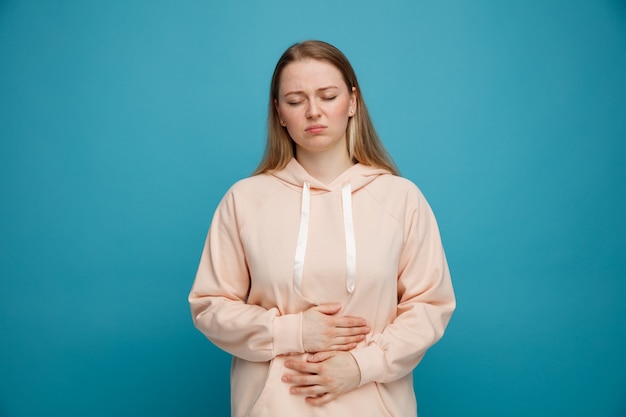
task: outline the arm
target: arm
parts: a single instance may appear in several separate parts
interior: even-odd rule
[[[405,221],[405,241],[400,258],[398,280],[398,296],[397,317],[379,334],[375,334],[366,347],[352,351],[361,372],[360,386],[372,381],[381,382],[389,382],[400,378],[411,372],[423,357],[427,350],[441,338],[456,305],[448,267],[435,218],[428,204],[416,187],[415,192],[410,194]]]
[[[245,253],[240,237],[241,221],[238,217],[232,190],[224,198],[217,209],[205,243],[195,281],[189,295],[189,299],[194,325],[217,346],[233,355],[249,361],[267,361],[280,354],[327,351],[343,351],[352,349],[364,339],[369,330],[364,319],[340,315],[340,305],[326,304],[312,307],[302,313],[281,315],[278,308],[266,308],[246,303],[250,282]]]
[[[218,347],[235,356],[251,361],[267,361],[278,355],[290,352],[304,352],[302,344],[301,314],[280,315],[277,308],[266,309],[261,306],[246,304],[250,281],[244,250],[240,237],[240,221],[237,217],[232,189],[226,195],[217,208],[204,246],[198,270],[189,297],[190,308],[195,326]]]
[[[406,215],[405,242],[400,259],[398,281],[398,296],[397,317],[380,333],[374,335],[366,347],[348,352],[322,352],[311,355],[304,361],[286,361],[285,367],[299,371],[302,375],[284,375],[283,380],[293,385],[290,393],[304,396],[310,405],[324,405],[344,393],[373,381],[384,383],[399,379],[412,371],[424,355],[427,349],[440,339],[455,307],[455,299],[447,265],[434,215],[417,188]]]

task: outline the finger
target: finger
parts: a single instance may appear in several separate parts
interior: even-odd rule
[[[372,330],[368,327],[331,327],[326,329],[325,334],[326,337],[332,337],[336,338],[341,337],[347,337],[363,335],[367,335]]]
[[[334,323],[335,327],[347,328],[360,327],[367,327],[367,321],[363,318],[359,317],[345,316],[338,316],[334,318]]]
[[[343,344],[330,345],[327,349],[328,350],[320,351],[321,352],[343,352],[350,351],[354,349],[358,346],[358,343],[354,342],[351,343]]]
[[[332,337],[336,339],[347,338],[364,338],[368,334],[370,329],[366,327],[364,328],[358,327],[360,328],[356,328],[334,328],[332,333]],[[350,342],[359,341],[363,339],[355,339]]]
[[[358,346],[358,343],[348,343],[350,344],[336,345],[330,346],[328,351],[343,352],[350,351],[354,349]]]
[[[328,403],[333,400],[336,396],[332,394],[328,393],[324,393],[324,394],[313,397],[308,397],[304,400],[310,405],[315,406],[321,406]]]
[[[318,397],[324,395],[327,389],[319,385],[313,385],[311,386],[295,386],[290,388],[290,394],[295,395],[299,395],[309,397]]]
[[[326,337],[330,343],[338,344],[357,343],[363,341],[368,333],[368,328],[363,329],[359,328],[334,328],[327,332]]]
[[[343,352],[348,351],[355,349],[358,345],[357,343],[349,343],[351,344],[340,345],[336,345],[330,346],[328,351],[339,351]]]
[[[300,387],[319,385],[322,381],[322,378],[315,374],[301,375],[286,374],[282,376],[281,381],[295,386]]]
[[[328,359],[329,359],[335,355],[333,352],[327,351],[322,351],[324,352],[319,352],[308,356],[307,358],[307,362],[312,363],[317,363],[322,362]]]
[[[299,361],[288,361],[283,365],[287,368],[301,372],[311,374],[315,374],[319,373],[319,365],[312,363],[303,362]]]
[[[332,303],[330,304],[321,304],[316,307],[315,310],[327,315],[332,315],[338,313],[341,308],[341,304]]]
[[[358,343],[363,341],[366,337],[365,335],[359,334],[361,335],[349,336],[344,336],[337,337],[332,341],[337,345],[344,345]]]

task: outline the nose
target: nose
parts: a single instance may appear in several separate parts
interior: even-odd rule
[[[308,106],[306,113],[306,117],[309,118],[315,118],[320,116],[320,112],[319,108],[317,104],[314,100],[310,100]]]

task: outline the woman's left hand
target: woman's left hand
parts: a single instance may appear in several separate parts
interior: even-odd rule
[[[350,353],[341,351],[331,351],[327,352],[320,352],[309,356],[305,362],[290,360],[285,363],[285,367],[298,371],[303,375],[286,374],[282,377],[282,381],[293,385],[290,390],[292,394],[306,396],[305,400],[308,404],[318,406],[328,403],[342,394],[357,388],[360,382],[360,370],[354,358]]]

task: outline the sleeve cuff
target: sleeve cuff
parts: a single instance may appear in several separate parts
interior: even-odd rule
[[[282,316],[277,316],[274,320],[273,324],[274,328],[273,343],[273,352],[274,356],[291,353],[304,353],[304,350],[302,342],[302,313],[297,314],[290,314]]]
[[[378,345],[374,344],[370,344],[366,348],[354,350],[350,352],[355,359],[359,367],[361,375],[361,380],[359,386],[362,386],[373,381],[380,381],[384,380],[385,370],[385,355]]]

